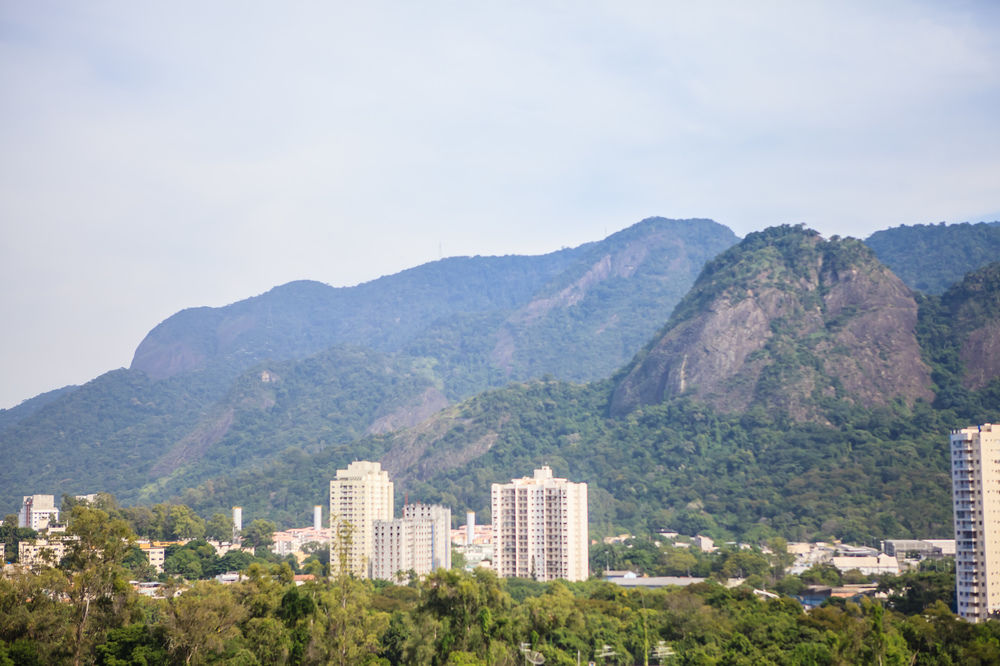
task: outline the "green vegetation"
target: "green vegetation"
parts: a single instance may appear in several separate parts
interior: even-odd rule
[[[923,572],[883,580],[883,589],[892,595],[887,605],[869,599],[832,601],[807,613],[792,598],[762,599],[747,585],[730,590],[713,582],[652,590],[628,590],[595,580],[572,584],[500,579],[481,568],[471,574],[442,570],[404,586],[356,580],[345,575],[295,586],[288,564],[250,564],[243,580],[229,585],[171,580],[162,589],[162,598],[140,597],[126,581],[125,561],[131,536],[122,521],[92,507],[74,507],[69,528],[78,540],[58,568],[9,573],[0,578],[0,664],[320,664],[511,665],[523,663],[522,643],[544,656],[546,664],[572,666],[578,659],[607,664],[664,663],[731,664],[986,664],[1000,661],[1000,622],[990,621],[975,625],[959,621],[940,599],[939,572]],[[763,580],[773,575],[779,556],[734,550],[715,556],[709,564],[721,573],[742,571]]]
[[[1000,253],[1000,222],[949,224],[903,226],[875,232],[864,243],[873,249],[881,261],[887,265],[910,287],[931,294],[941,294],[968,273],[996,260]]]

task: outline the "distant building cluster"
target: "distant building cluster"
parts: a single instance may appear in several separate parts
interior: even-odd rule
[[[514,480],[508,484],[494,484],[492,489],[493,521],[492,526],[476,526],[474,513],[468,512],[466,528],[451,530],[451,510],[444,506],[406,503],[402,517],[393,517],[393,483],[378,462],[357,461],[338,472],[330,483],[331,569],[335,573],[342,567],[356,576],[399,581],[410,575],[423,575],[439,568],[451,568],[451,549],[454,542],[470,564],[493,566],[499,575],[533,577],[539,580],[585,580],[588,576],[588,522],[586,485],[555,478],[548,467],[535,470],[534,476]]]

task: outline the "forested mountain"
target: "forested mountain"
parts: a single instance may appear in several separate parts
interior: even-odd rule
[[[1000,255],[1000,222],[976,223],[901,226],[875,232],[865,242],[888,267],[894,272],[910,287],[931,294],[941,294],[968,273],[996,260]]]
[[[13,508],[19,495],[37,492],[72,493],[105,490],[127,502],[158,498],[216,474],[230,473],[278,456],[291,446],[305,451],[345,447],[362,435],[410,425],[452,401],[510,381],[550,375],[579,382],[605,377],[626,362],[659,326],[692,283],[705,262],[737,241],[732,231],[712,221],[650,218],[600,241],[538,257],[472,257],[446,259],[354,287],[337,289],[315,282],[294,282],[224,308],[196,308],[178,313],[157,326],[139,345],[130,369],[117,370],[64,394],[41,397],[0,414],[0,454],[7,463],[0,471],[0,501]]]
[[[558,474],[590,483],[591,526],[595,533],[673,529],[687,533],[704,531],[723,537],[755,538],[777,534],[789,538],[838,537],[860,541],[887,537],[946,536],[952,531],[947,436],[951,428],[1000,419],[1000,373],[991,371],[967,387],[967,367],[991,367],[962,361],[962,350],[983,331],[1000,324],[998,265],[976,272],[943,297],[921,296],[919,301],[856,240],[823,240],[807,229],[782,227],[751,235],[706,268],[663,332],[624,370],[611,379],[586,385],[540,380],[487,392],[443,411],[415,427],[310,454],[301,450],[263,468],[214,479],[177,497],[205,513],[239,503],[249,512],[291,522],[305,520],[308,498],[321,496],[334,471],[357,456],[381,460],[409,497],[489,514],[489,486],[548,463]],[[620,394],[662,341],[700,317],[730,317],[734,302],[762,312],[749,318],[763,334],[758,353],[744,354],[744,365],[759,364],[757,386],[743,394],[737,381],[733,404],[718,403],[711,393],[668,391],[620,410]],[[901,356],[919,382],[896,381],[918,390],[890,392],[894,399],[878,399],[853,380],[899,370],[887,367],[886,360]],[[715,349],[751,332],[744,326],[716,327],[718,338],[701,340]],[[745,367],[731,365],[719,385],[750,373]],[[765,382],[770,366],[778,366],[777,381]],[[805,380],[820,390],[802,391]]]
[[[950,428],[1000,419],[1000,369],[995,362],[1000,316],[1000,263],[974,272],[940,296],[913,293],[858,240],[821,237],[809,229],[785,226],[754,233],[728,250],[730,232],[710,222],[652,219],[596,243],[542,257],[539,266],[524,268],[529,258],[465,259],[412,269],[418,280],[403,300],[427,302],[428,313],[404,304],[399,324],[377,307],[362,345],[338,317],[361,316],[328,304],[332,289],[316,283],[295,283],[226,309],[186,311],[166,321],[141,344],[134,369],[116,371],[63,394],[41,398],[0,433],[5,465],[0,478],[7,505],[28,492],[110,491],[127,503],[175,498],[207,515],[240,503],[252,517],[268,517],[285,526],[305,522],[311,505],[322,501],[335,470],[358,458],[380,459],[397,481],[398,495],[477,511],[488,521],[489,485],[549,463],[556,473],[590,483],[593,531],[665,529],[752,538],[762,536],[867,538],[947,535],[950,519],[946,434]],[[707,235],[725,250],[696,274],[698,235]],[[483,272],[466,280],[453,298],[433,291],[447,287],[459,265]],[[514,271],[514,295],[499,293],[504,265]],[[387,286],[382,306],[395,299]]]

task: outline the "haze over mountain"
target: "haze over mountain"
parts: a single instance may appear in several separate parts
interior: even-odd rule
[[[111,372],[15,420],[8,419],[0,444],[14,462],[0,473],[7,500],[55,484],[64,492],[84,492],[96,485],[127,500],[153,498],[226,469],[234,470],[280,454],[289,445],[311,450],[350,441],[364,433],[412,425],[450,401],[513,380],[549,375],[582,382],[607,376],[634,354],[668,315],[708,259],[738,240],[730,230],[712,221],[650,218],[600,241],[538,257],[478,257],[441,260],[349,289],[337,289],[315,282],[296,282],[224,308],[198,308],[182,311],[160,324],[139,344],[131,369]]]

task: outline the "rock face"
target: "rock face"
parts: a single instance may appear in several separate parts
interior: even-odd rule
[[[635,361],[613,394],[611,412],[618,417],[638,407],[688,394],[725,411],[740,411],[756,405],[782,410],[795,420],[821,419],[824,406],[838,400],[876,406],[900,397],[907,402],[933,398],[929,368],[924,364],[916,337],[917,304],[911,291],[859,242],[851,239],[826,241],[809,229],[785,226],[749,235],[743,242],[708,264],[688,296],[679,304],[666,328]]]

